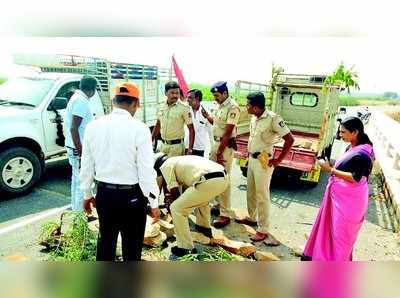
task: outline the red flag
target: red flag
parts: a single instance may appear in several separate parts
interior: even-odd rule
[[[177,64],[174,56],[172,56],[172,65],[176,76],[178,80],[178,83],[183,92],[184,96],[186,97],[188,94],[189,89],[187,84],[181,71],[178,65]]]

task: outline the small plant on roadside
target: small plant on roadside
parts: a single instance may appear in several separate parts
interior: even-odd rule
[[[156,247],[156,248],[147,249],[146,251],[144,248],[143,252],[143,255],[148,258],[155,261],[167,261],[168,259],[168,257],[164,251],[160,247]]]
[[[182,257],[178,258],[178,261],[185,262],[199,261],[206,262],[220,262],[237,261],[241,261],[245,258],[238,256],[234,255],[219,247],[220,248],[213,248],[207,249],[198,254],[189,254]]]
[[[52,222],[45,223],[42,227],[42,231],[39,238],[39,241],[47,240],[47,243],[53,244],[47,247],[51,249],[50,256],[50,260],[61,261],[94,261],[96,256],[97,234],[93,231],[89,229],[88,223],[85,214],[82,212],[72,212],[67,213],[73,217],[71,227],[63,234],[60,233],[63,222],[60,226],[56,223]]]
[[[49,249],[56,247],[59,245],[61,233],[61,228],[59,224],[54,221],[50,221],[45,223],[41,226],[41,230],[38,239],[39,239],[39,243]]]

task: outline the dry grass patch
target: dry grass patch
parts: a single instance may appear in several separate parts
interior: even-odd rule
[[[400,122],[400,111],[389,111],[385,113],[387,114],[387,115],[393,119],[398,122]]]

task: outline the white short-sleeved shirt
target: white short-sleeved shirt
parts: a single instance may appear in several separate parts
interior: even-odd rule
[[[88,123],[94,119],[92,112],[90,108],[89,99],[81,90],[76,90],[74,94],[69,101],[66,109],[65,118],[64,132],[65,136],[65,147],[75,148],[72,138],[70,130],[72,125],[72,120],[73,116],[77,116],[83,119],[78,129],[79,134],[82,145],[83,143],[83,139],[86,127]]]
[[[190,110],[192,117],[193,124],[195,132],[195,138],[194,142],[193,149],[203,151],[209,148],[211,139],[210,136],[212,133],[212,125],[208,121],[202,114],[200,110],[194,113],[192,107]],[[185,148],[189,148],[189,131],[187,127],[185,127]]]

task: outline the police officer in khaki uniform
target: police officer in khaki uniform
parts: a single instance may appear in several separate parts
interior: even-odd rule
[[[179,99],[180,95],[179,86],[176,82],[170,81],[165,84],[165,94],[167,97],[167,101],[158,113],[158,119],[152,133],[152,138],[153,142],[157,140],[158,136],[161,132],[162,146],[160,151],[170,156],[178,156],[184,154],[184,125],[187,125],[189,132],[189,146],[187,154],[192,154],[195,133],[191,118],[190,107]]]
[[[294,141],[294,139],[288,127],[280,116],[272,112],[265,109],[265,98],[262,92],[255,92],[248,94],[247,109],[248,113],[253,115],[250,125],[250,137],[248,143],[249,160],[247,174],[247,205],[249,217],[234,220],[237,222],[252,226],[257,226],[257,233],[250,239],[255,242],[265,240],[265,244],[270,245],[280,245],[270,233],[269,219],[270,201],[270,182],[274,168],[282,161],[289,151]],[[274,143],[280,142],[282,137],[284,141],[283,149],[278,157],[272,157]]]
[[[210,226],[210,212],[209,201],[227,189],[229,180],[223,166],[207,159],[203,157],[195,156],[190,156],[168,157],[162,153],[157,153],[154,167],[159,177],[162,177],[165,196],[174,202],[170,206],[177,242],[177,246],[171,248],[171,252],[177,256],[182,256],[189,253],[195,253],[193,242],[189,229],[188,216],[196,209],[196,222],[195,229],[206,236],[211,238],[212,234]],[[179,195],[178,187],[186,188],[183,194]]]
[[[224,166],[227,173],[230,174],[232,166],[233,157],[236,144],[236,126],[237,126],[240,114],[240,110],[238,105],[229,95],[227,83],[221,81],[214,84],[211,89],[215,100],[219,105],[212,118],[203,108],[202,113],[213,126],[213,130],[215,143],[211,149],[210,155],[210,159]],[[212,224],[217,228],[222,228],[230,223],[231,211],[231,189],[230,182],[228,188],[221,195],[219,199],[219,205],[220,217]]]

